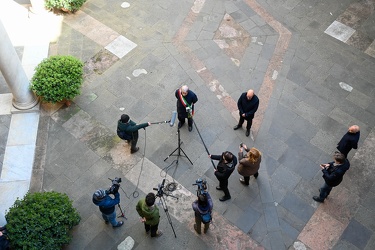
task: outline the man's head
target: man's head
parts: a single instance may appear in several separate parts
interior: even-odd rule
[[[248,100],[251,100],[253,98],[254,94],[254,90],[253,89],[249,89],[247,92],[246,96]]]
[[[101,189],[98,189],[98,191],[97,189],[93,195],[93,198],[98,201],[102,200],[107,194],[105,190]]]
[[[127,123],[129,120],[130,119],[128,115],[127,114],[123,114],[122,116],[121,114],[121,122],[123,123]]]
[[[223,151],[222,157],[225,162],[229,163],[233,161],[233,154],[231,152],[227,151],[225,151],[224,153]]]
[[[349,127],[348,131],[351,133],[356,133],[360,131],[360,129],[358,125],[353,125]]]
[[[343,164],[344,163],[346,158],[345,157],[343,154],[337,151],[334,153],[334,158],[335,162],[339,164]]]
[[[181,88],[181,93],[184,97],[185,96],[188,94],[189,89],[187,85],[183,85]]]
[[[154,205],[155,201],[156,197],[155,199],[155,194],[153,193],[148,193],[146,196],[145,200],[146,204],[146,205],[150,207]]]

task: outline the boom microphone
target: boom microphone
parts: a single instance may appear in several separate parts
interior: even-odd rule
[[[174,124],[176,119],[177,113],[178,112],[174,111],[173,110],[172,115],[169,125],[172,127]]]

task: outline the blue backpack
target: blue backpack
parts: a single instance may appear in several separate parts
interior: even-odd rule
[[[208,212],[204,214],[200,214],[202,223],[205,224],[207,224],[211,222],[212,220],[211,211],[206,211]]]

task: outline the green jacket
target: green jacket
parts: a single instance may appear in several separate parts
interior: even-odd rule
[[[139,215],[143,218],[143,217],[146,218],[146,224],[149,225],[153,226],[158,224],[160,219],[159,210],[158,206],[155,205],[151,207],[147,206],[145,202],[145,198],[140,200],[139,201],[137,204],[136,209]]]
[[[148,123],[146,123],[138,124],[138,125],[134,122],[130,120],[129,119],[128,123],[122,123],[121,120],[119,120],[117,129],[124,132],[128,134],[130,134],[142,128],[144,128],[148,126]]]

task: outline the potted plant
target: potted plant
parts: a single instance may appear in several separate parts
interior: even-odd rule
[[[56,56],[52,56],[43,60],[35,69],[35,73],[31,80],[30,89],[34,91],[36,95],[40,97],[43,101],[53,103],[72,100],[76,96],[80,94],[80,88],[83,82],[83,63],[78,59],[72,56],[66,56],[58,55]]]
[[[76,209],[72,206],[72,202],[67,195],[52,191],[53,192],[33,193],[27,193],[22,200],[17,199],[6,215],[7,224],[6,227],[8,236],[10,240],[11,249],[61,249],[63,245],[70,243],[72,236],[69,234],[70,230],[80,222],[80,217]]]
[[[57,9],[69,12],[73,12],[73,13],[80,9],[80,7],[87,1],[85,0],[45,0],[45,4],[46,8],[51,9]]]

